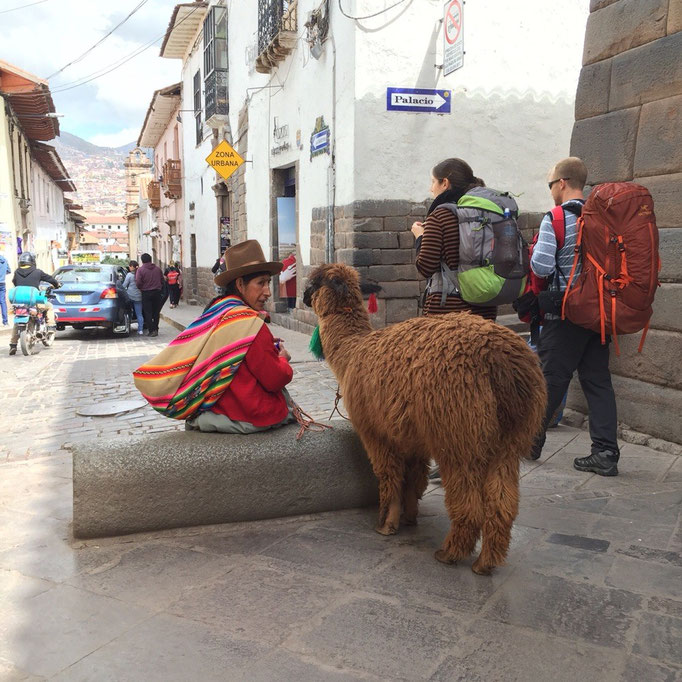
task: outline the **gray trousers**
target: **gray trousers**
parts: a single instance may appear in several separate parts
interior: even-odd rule
[[[227,416],[215,413],[210,410],[202,413],[197,417],[191,420],[187,420],[186,427],[190,430],[198,430],[202,432],[214,432],[240,434],[244,435],[261,432],[280,427],[286,424],[296,421],[293,412],[293,402],[287,390],[284,388],[282,392],[286,400],[288,407],[288,412],[286,417],[281,421],[272,425],[259,427],[247,422],[232,420]]]

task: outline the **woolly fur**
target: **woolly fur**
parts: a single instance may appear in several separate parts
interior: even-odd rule
[[[461,313],[411,319],[373,332],[363,303],[358,274],[349,265],[334,264],[319,266],[310,276],[303,300],[317,313],[324,355],[338,380],[348,414],[363,443],[379,482],[380,502],[378,532],[389,535],[397,532],[400,523],[416,524],[418,502],[426,488],[430,458],[439,464],[451,528],[435,558],[449,564],[470,556],[482,535],[481,552],[472,567],[475,573],[486,574],[504,562],[510,540],[512,524],[518,512],[520,459],[529,455],[534,437],[540,430],[546,402],[545,382],[537,358],[523,340],[510,330],[474,315]]]

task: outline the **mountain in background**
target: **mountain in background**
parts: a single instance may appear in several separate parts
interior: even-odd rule
[[[123,215],[125,208],[125,176],[123,163],[130,150],[135,148],[136,144],[132,142],[116,148],[98,146],[63,130],[61,135],[52,142],[63,161],[71,179],[75,182],[77,192],[68,196],[83,205],[84,212],[92,212]]]

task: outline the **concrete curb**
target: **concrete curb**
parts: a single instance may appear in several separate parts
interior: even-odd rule
[[[378,502],[378,486],[360,440],[348,422],[332,421],[333,430],[309,431],[297,442],[298,424],[248,436],[191,432],[177,432],[105,442],[95,441],[73,447],[73,533],[76,538],[88,538],[200,525],[265,519],[368,506]]]

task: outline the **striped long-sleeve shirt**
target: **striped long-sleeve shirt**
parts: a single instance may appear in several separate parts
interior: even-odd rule
[[[417,241],[417,249],[416,266],[419,272],[426,278],[440,271],[441,260],[445,261],[452,271],[456,271],[459,264],[459,227],[457,215],[447,208],[438,207],[427,218],[424,223],[424,233]],[[445,304],[441,307],[441,293],[433,293],[426,296],[423,311],[424,315],[443,314],[451,312],[470,312],[494,321],[497,313],[497,306],[476,306],[463,301],[459,296],[451,295],[447,296]]]
[[[536,275],[543,278],[552,277],[547,290],[558,291],[565,291],[573,263],[577,238],[577,215],[565,207],[571,207],[575,210],[583,205],[583,201],[573,199],[563,203],[565,222],[565,237],[562,249],[557,249],[557,243],[550,213],[545,215],[540,226],[537,242],[533,250],[530,266]],[[579,274],[581,267],[580,261],[577,266],[575,275]]]

